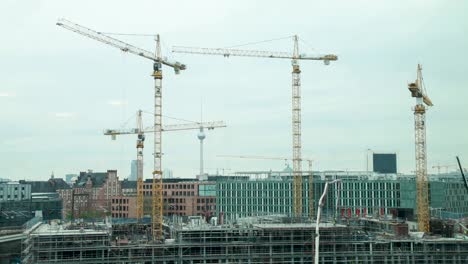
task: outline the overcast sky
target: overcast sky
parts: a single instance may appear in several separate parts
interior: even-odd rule
[[[434,165],[454,165],[458,154],[468,168],[468,78],[468,26],[466,1],[432,1],[428,0],[396,1],[238,1],[106,1],[84,0],[77,1],[1,0],[0,5],[0,135],[0,178],[46,180],[54,170],[56,177],[91,169],[98,172],[116,168],[121,179],[130,173],[130,161],[136,157],[135,136],[123,136],[114,142],[101,134],[105,128],[134,127],[133,117],[138,108],[152,112],[154,94],[151,61],[129,54],[56,26],[57,19],[63,17],[98,31],[146,34],[161,33],[165,55],[185,63],[188,69],[176,76],[170,68],[164,68],[163,91],[163,115],[197,121],[201,118],[200,109],[203,104],[203,121],[224,120],[229,127],[208,131],[205,143],[207,171],[283,170],[284,161],[228,159],[216,158],[217,155],[291,156],[291,64],[288,60],[180,54],[171,54],[172,45],[208,47],[227,47],[299,34],[301,52],[311,54],[336,53],[340,59],[328,66],[316,61],[302,61],[302,156],[314,158],[316,170],[366,170],[366,149],[378,152],[397,152],[399,171],[409,172],[415,169],[413,108],[415,102],[407,89],[407,83],[416,79],[416,65],[421,62],[427,91],[435,106],[427,112],[428,170],[435,173]],[[166,132],[163,136],[163,168],[172,169],[175,177],[195,177],[199,165],[197,131]],[[241,47],[241,48],[292,52],[292,38]],[[152,37],[117,36],[122,40],[152,51],[155,45]],[[152,165],[152,136],[147,135],[145,156],[145,178],[151,178]],[[145,115],[145,124],[151,125],[152,115]],[[171,119],[164,119],[165,124],[178,123]]]

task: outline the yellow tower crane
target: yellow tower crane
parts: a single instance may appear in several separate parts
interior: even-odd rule
[[[128,52],[133,54],[153,61],[153,76],[155,83],[154,87],[155,91],[154,120],[154,159],[152,199],[153,200],[152,223],[152,230],[153,240],[159,240],[163,238],[162,228],[163,222],[163,210],[162,187],[162,170],[161,166],[162,148],[162,108],[162,64],[173,68],[176,74],[180,73],[180,70],[185,70],[186,66],[178,62],[173,62],[161,57],[160,36],[156,35],[156,52],[154,53],[134,46],[114,38],[64,19],[60,19],[56,24],[66,29],[87,37],[120,49],[121,51]]]
[[[309,208],[309,218],[313,219],[312,218],[314,213],[314,207],[313,186],[313,159],[305,158],[301,159],[308,162],[308,175],[309,173],[308,187],[309,191],[308,192],[309,202],[308,200]],[[218,157],[227,158],[232,158],[251,159],[255,159],[276,160],[283,160],[288,166],[288,161],[292,159],[290,158],[282,157],[278,157],[247,155],[218,155]]]
[[[293,174],[293,210],[296,217],[303,216],[302,201],[302,177],[301,173],[302,169],[301,162],[302,162],[301,153],[301,94],[300,90],[301,88],[299,60],[318,60],[323,61],[327,66],[331,61],[335,61],[339,58],[334,54],[315,56],[310,56],[299,53],[298,36],[293,36],[294,46],[293,53],[287,52],[279,52],[235,49],[215,48],[209,48],[189,47],[177,46],[173,47],[173,52],[181,53],[215,55],[221,55],[225,57],[234,56],[253,57],[283,59],[291,59],[292,63],[292,122]]]
[[[127,129],[108,129],[104,130],[104,135],[111,136],[112,140],[115,140],[117,135],[128,135],[137,134],[137,142],[136,146],[137,150],[137,218],[139,219],[143,218],[144,212],[144,201],[143,178],[143,153],[145,137],[146,133],[154,133],[154,127],[150,127],[143,129],[142,110],[138,110],[137,115],[137,128]],[[165,125],[162,127],[162,131],[168,131],[191,130],[199,129],[201,131],[205,128],[211,130],[215,128],[226,127],[224,121],[215,121],[211,122],[197,122],[182,124],[169,125]]]
[[[428,186],[427,165],[426,133],[426,124],[425,120],[426,106],[433,106],[432,101],[427,96],[421,72],[422,68],[418,63],[417,72],[417,78],[415,82],[408,84],[408,88],[411,93],[411,96],[416,98],[416,104],[414,108],[415,132],[415,146],[416,168],[416,196],[418,223],[418,230],[422,232],[429,232],[430,230],[429,192]]]

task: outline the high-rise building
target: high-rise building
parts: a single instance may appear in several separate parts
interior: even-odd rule
[[[131,181],[136,181],[137,179],[138,170],[137,166],[138,162],[137,160],[132,160],[131,163],[131,172],[128,178]]]
[[[163,172],[163,179],[171,179],[173,178],[173,174],[172,170],[168,169],[164,169]]]

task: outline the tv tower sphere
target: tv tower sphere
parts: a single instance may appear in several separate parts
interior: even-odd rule
[[[197,136],[199,140],[204,140],[206,137],[205,133],[202,131],[200,131]]]

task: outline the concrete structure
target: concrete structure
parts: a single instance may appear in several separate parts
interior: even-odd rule
[[[118,225],[113,227],[100,223],[73,225],[42,224],[23,241],[22,263],[163,263],[167,264],[184,263],[312,263],[315,252],[315,224],[307,221],[303,222],[290,218],[266,216],[254,218],[240,219],[233,225],[208,225],[199,217],[191,217],[185,223],[176,218],[174,223],[166,223],[164,227],[165,239],[158,244],[148,240],[148,226],[135,224]],[[355,221],[349,225],[337,223],[320,223],[320,263],[450,263],[460,264],[468,262],[468,237],[460,234],[450,238],[436,237],[423,237],[418,233],[408,232],[407,224],[403,223],[383,222],[378,220]],[[386,232],[372,231],[377,226]]]
[[[17,201],[27,200],[31,199],[31,185],[20,182],[13,182],[9,181],[7,182],[0,182],[0,202]]]
[[[105,263],[100,261],[108,260],[108,253],[110,242],[109,229],[105,227],[100,228],[97,226],[92,229],[84,228],[79,226],[59,225],[55,223],[50,224],[42,224],[23,241],[23,254],[22,263],[73,263],[101,263]]]

